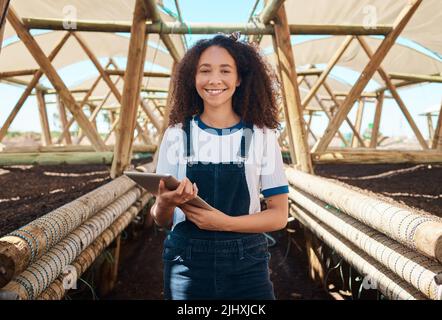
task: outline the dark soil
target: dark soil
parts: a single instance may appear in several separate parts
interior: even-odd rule
[[[0,167],[0,237],[57,208],[104,184],[110,180],[108,172],[110,166],[102,165],[60,165],[58,166],[35,166],[30,168],[18,167]],[[315,171],[318,175],[339,180],[355,188],[362,188],[364,192],[385,198],[389,201],[395,200],[418,209],[442,216],[442,165],[317,165]],[[113,291],[99,299],[163,299],[163,287],[161,254],[165,231],[156,227],[144,228],[130,226],[124,233],[122,247],[118,281]],[[272,255],[270,262],[271,276],[275,289],[275,293],[278,299],[330,299],[329,295],[324,292],[321,286],[316,285],[308,279],[307,263],[301,231],[295,229],[295,234],[290,237],[290,247],[287,251],[289,239],[287,230],[271,233],[271,237],[277,242],[269,248]],[[73,295],[85,299],[92,298],[89,293],[75,295],[72,291]],[[67,176],[54,175],[58,173],[70,173]]]
[[[343,164],[329,164],[315,166],[315,173],[324,177],[336,179],[346,184],[364,189],[363,192],[376,193],[378,197],[391,201],[391,199],[402,204],[442,217],[442,164],[359,164],[355,165]]]

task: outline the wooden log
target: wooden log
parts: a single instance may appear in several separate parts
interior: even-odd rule
[[[71,145],[72,143],[71,135],[68,128],[68,121],[64,104],[61,100],[57,94],[57,106],[60,118],[61,124],[62,133],[60,137],[65,140],[66,145]]]
[[[143,77],[147,77],[164,78],[170,78],[171,75],[167,73],[157,72],[143,72]],[[124,76],[125,72],[125,70],[106,70],[105,72],[109,75],[117,75]]]
[[[318,152],[312,153],[312,158],[315,164],[338,163],[346,163],[350,164],[363,163],[367,164],[394,163],[442,163],[442,153],[435,151],[416,151],[394,150],[379,150],[367,149],[367,151],[363,151],[359,149],[351,150],[346,150],[331,150],[324,152]]]
[[[303,171],[308,172],[313,172],[313,169],[307,143],[300,95],[297,83],[297,78],[296,67],[291,45],[289,32],[287,23],[287,19],[284,5],[281,5],[276,18],[276,22],[274,26],[275,30],[275,39],[276,45],[275,52],[277,52],[279,63],[280,76],[282,80],[282,87],[284,91],[283,95],[286,107],[285,114],[289,134],[290,146],[294,148],[295,158],[292,158],[292,162],[296,160],[296,164],[300,166]]]
[[[105,146],[98,133],[87,119],[83,112],[79,109],[67,87],[55,69],[38,44],[28,31],[23,25],[20,19],[11,7],[8,12],[8,20],[11,24],[19,37],[23,42],[53,86],[56,89],[63,101],[86,134],[97,151],[105,151]]]
[[[442,262],[442,223],[437,216],[425,215],[403,205],[399,206],[361,193],[336,183],[331,180],[312,175],[287,167],[286,174],[291,185],[323,201],[349,215],[376,230],[382,233],[406,246],[428,257]]]
[[[377,70],[379,74],[383,79],[386,85],[406,118],[410,126],[423,149],[428,149],[428,145],[414,121],[407,108],[405,104],[399,94],[396,88],[389,78],[387,74],[381,66],[378,66],[378,70]],[[371,59],[373,56],[371,49],[365,41],[365,40],[359,37],[358,36],[358,40],[364,50],[369,58]]]
[[[365,67],[349,94],[340,107],[332,120],[329,124],[320,140],[315,145],[312,150],[314,152],[318,151],[323,153],[331,141],[334,135],[341,125],[351,108],[378,68],[385,57],[393,46],[395,42],[407,24],[422,2],[422,0],[413,0],[403,10],[399,15],[394,23],[393,29],[384,39],[379,46],[367,65]]]
[[[56,209],[13,232],[1,238],[0,239],[0,269],[5,272],[0,273],[0,288],[7,284],[12,278],[27,269],[29,265],[35,261],[67,235],[100,210],[104,208],[135,186],[135,183],[129,178],[123,176],[104,185],[61,207]]]
[[[0,153],[0,165],[46,165],[69,164],[112,164],[113,153],[109,150],[104,152],[56,152],[34,153]]]
[[[1,291],[16,294],[20,300],[32,300],[38,297],[80,254],[84,250],[106,229],[120,216],[130,208],[137,200],[140,196],[141,192],[138,187],[134,187],[79,226],[33,263],[23,272],[19,275],[13,278]]]
[[[34,75],[35,73],[39,71],[39,69],[27,69],[25,70],[18,70],[14,71],[0,72],[0,79],[5,78],[20,76]]]
[[[0,130],[0,141],[2,141],[15,117],[34,88],[37,84],[44,72],[40,69],[34,76],[27,86],[14,107]],[[57,45],[51,52],[48,58],[50,62],[52,61],[69,38],[70,34],[67,32],[62,38],[60,42]]]
[[[378,139],[382,110],[384,98],[384,92],[381,92],[378,97],[377,100],[375,113],[372,130],[370,144],[370,148],[376,148],[378,143]]]
[[[149,193],[144,193],[138,202],[119,217],[115,221],[112,225],[108,228],[96,239],[70,264],[75,268],[77,277],[79,277],[91,266],[94,261],[116,237],[118,235],[127,227],[140,210],[146,206],[151,197]],[[62,275],[53,282],[50,285],[37,299],[40,300],[59,300],[63,298],[67,290],[65,283],[66,283],[66,276]]]
[[[159,34],[190,34],[188,35],[201,34],[206,35],[211,34],[224,33],[228,34],[239,30],[243,35],[274,35],[274,30],[271,25],[267,25],[252,23],[192,23],[170,22],[158,22],[152,23],[148,22],[146,26],[146,33]],[[392,30],[392,26],[386,25],[379,25],[368,28],[364,25],[346,25],[306,24],[289,24],[290,35],[386,35]],[[126,33],[130,33],[131,21],[120,21],[122,22],[95,20],[76,20],[76,31],[81,32],[109,32],[113,33],[117,32]],[[60,30],[65,30],[62,19],[50,19],[23,17],[22,19],[25,25],[29,29]]]
[[[432,141],[434,136],[434,129],[433,125],[432,118],[431,114],[427,114],[426,117],[428,127],[429,135],[429,140]]]
[[[442,76],[418,74],[397,73],[389,73],[389,77],[392,79],[397,79],[401,80],[425,82],[442,83]]]
[[[362,251],[366,253],[407,282],[412,284],[415,288],[429,298],[435,300],[440,300],[442,292],[438,289],[437,279],[439,274],[442,274],[442,265],[436,265],[432,259],[419,255],[417,256],[415,251],[400,244],[379,232],[367,226],[348,215],[305,193],[294,188],[290,188],[289,198],[304,209],[315,218],[331,228],[341,236],[355,245]]]
[[[141,0],[137,0],[135,6],[128,56],[128,60],[124,80],[123,96],[121,100],[121,107],[120,120],[118,124],[116,139],[116,145],[114,151],[114,157],[111,170],[111,177],[120,176],[130,162],[130,150],[133,140],[133,134],[136,120],[137,106],[139,102],[141,82],[141,71],[144,67],[145,56],[144,54],[147,40],[145,35],[146,23],[146,12],[144,8],[145,3]],[[153,5],[148,1],[149,5]]]
[[[442,151],[442,103],[440,108],[438,118],[436,127],[432,143],[431,147],[432,149],[436,149],[440,151]]]
[[[5,28],[6,14],[9,6],[10,0],[1,0],[0,3],[0,53],[1,51],[3,41],[3,37]]]
[[[42,143],[45,147],[52,144],[51,132],[50,131],[48,118],[45,101],[44,95],[41,90],[37,90],[37,102],[39,113],[39,117],[42,130]]]
[[[0,154],[1,155],[11,153],[45,153],[50,152],[54,153],[73,152],[93,152],[94,150],[93,146],[89,145],[79,145],[59,146],[53,145],[51,146],[35,146],[13,147],[6,147]],[[151,144],[147,145],[134,144],[134,152],[152,153],[156,151],[157,147]],[[107,151],[113,151],[114,145],[106,145]]]
[[[321,221],[315,218],[304,209],[296,205],[290,206],[290,212],[292,216],[299,220],[302,224],[308,228],[338,254],[342,257],[363,276],[374,282],[377,289],[385,295],[389,300],[426,300],[426,297],[408,283],[400,278],[374,259],[369,256],[349,241],[346,240],[336,232]]]
[[[359,101],[359,103],[356,116],[355,125],[355,131],[361,134],[361,129],[363,116],[364,108],[364,100],[362,97]],[[353,135],[352,139],[351,146],[355,148],[359,147],[359,144],[354,135]]]
[[[157,8],[156,1],[154,0],[143,0],[143,5],[145,9],[144,13],[146,13],[144,17],[150,19],[154,23],[163,23],[163,22]],[[162,41],[166,47],[169,53],[175,62],[179,62],[182,57],[176,48],[174,43],[169,34],[159,33]],[[145,34],[147,31],[146,23],[144,26],[140,26]],[[131,31],[132,33],[132,28]]]

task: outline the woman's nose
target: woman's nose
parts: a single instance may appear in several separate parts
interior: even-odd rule
[[[209,79],[209,84],[219,84],[221,83],[221,79],[217,77],[213,77]]]

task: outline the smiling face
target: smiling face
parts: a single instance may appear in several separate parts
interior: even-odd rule
[[[236,64],[234,59],[225,48],[217,46],[211,46],[204,51],[201,55],[197,66],[195,84],[197,92],[204,102],[204,107],[221,108],[225,107],[232,108],[232,97],[236,88],[240,83],[238,76]]]

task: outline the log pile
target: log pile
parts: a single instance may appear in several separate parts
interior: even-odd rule
[[[88,268],[101,253],[128,225],[141,209],[145,207],[151,196],[124,175],[41,217],[1,238],[0,243],[0,299],[62,299],[67,289],[71,288],[76,279]]]
[[[442,300],[442,220],[436,216],[423,214],[405,206],[399,206],[368,196],[327,179],[303,173],[287,167],[286,172],[290,185],[290,213],[341,256],[361,274],[375,282],[377,289],[390,299],[425,299]]]

